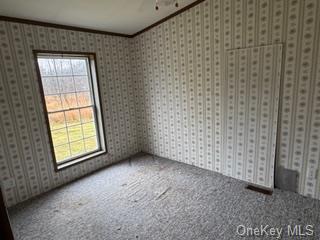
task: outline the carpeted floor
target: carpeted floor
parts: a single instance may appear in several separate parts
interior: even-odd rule
[[[147,155],[140,155],[110,167],[19,205],[9,211],[16,239],[45,240],[51,239],[64,240],[86,239],[90,240],[147,239],[181,239],[185,240],[226,239],[250,239],[255,237],[241,236],[247,227],[267,227],[267,233],[262,230],[263,236],[258,238],[261,233],[254,235],[259,239],[270,239],[273,231],[270,227],[282,229],[281,235],[282,239],[300,239],[296,237],[288,237],[288,225],[294,230],[294,225],[301,225],[301,233],[309,233],[314,232],[313,236],[302,239],[320,239],[320,201],[304,197],[295,193],[276,190],[272,196],[262,194],[245,189],[246,184],[220,174],[164,159]],[[275,232],[274,239],[279,236]]]

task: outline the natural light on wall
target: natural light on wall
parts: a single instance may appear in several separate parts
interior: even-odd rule
[[[66,163],[105,149],[101,126],[101,115],[99,109],[99,97],[97,93],[97,83],[95,75],[92,70],[92,62],[89,56],[76,56],[44,54],[37,54],[37,59],[39,70],[41,77],[41,82],[48,121],[50,126],[51,141],[54,152],[56,164]]]

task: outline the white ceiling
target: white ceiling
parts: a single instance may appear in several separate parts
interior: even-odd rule
[[[127,34],[135,33],[165,17],[197,0],[178,0],[179,4],[179,9],[173,5],[167,6],[161,6],[157,12],[155,9],[155,0],[0,0],[0,15],[12,17],[22,18],[53,23],[94,29]]]

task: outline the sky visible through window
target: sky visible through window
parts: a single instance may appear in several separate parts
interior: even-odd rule
[[[99,148],[95,120],[93,94],[90,85],[90,75],[88,69],[88,59],[85,57],[70,58],[44,57],[40,56],[38,61],[41,77],[50,127],[55,156],[57,163],[97,150]]]

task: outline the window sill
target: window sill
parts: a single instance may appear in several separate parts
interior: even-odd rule
[[[98,151],[82,157],[63,163],[59,164],[56,164],[55,169],[56,171],[60,171],[72,166],[79,164],[81,164],[80,163],[93,158],[107,153],[107,151],[103,150],[102,151]]]

